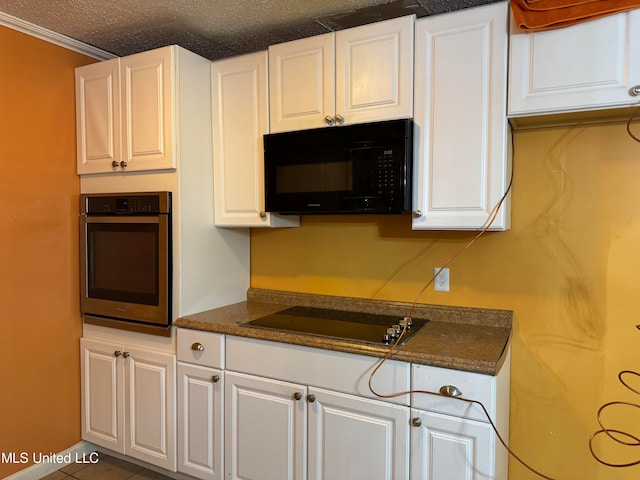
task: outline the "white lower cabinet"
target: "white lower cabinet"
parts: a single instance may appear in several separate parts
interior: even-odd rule
[[[335,479],[366,480],[407,480],[409,467],[409,395],[382,401],[369,392],[368,380],[379,359],[372,357],[307,347],[229,336],[226,343],[226,401],[225,405],[226,461],[226,479],[322,480]],[[381,393],[408,391],[410,383],[409,363],[389,360],[377,372],[373,384]]]
[[[410,411],[408,407],[316,388],[309,388],[308,401],[308,480],[337,479],[341,478],[359,480],[398,480],[408,478],[409,454],[409,417]]]
[[[509,439],[509,400],[510,356],[507,350],[503,366],[496,376],[423,365],[412,365],[412,386],[415,391],[412,395],[411,470],[411,480],[508,480],[508,460],[507,453],[500,443],[487,417],[487,413],[505,441]],[[443,391],[462,397],[456,398],[437,395]],[[484,405],[485,411],[477,404]]]
[[[227,371],[226,376],[225,407],[225,442],[227,446],[225,460],[226,479],[234,480],[246,479],[265,480],[292,480],[305,478],[306,464],[306,387],[292,383]]]
[[[494,479],[493,444],[492,440],[493,432],[489,424],[467,419],[461,419],[447,415],[419,410],[413,410],[412,415],[411,454],[411,480],[469,480]]]
[[[176,361],[174,355],[133,346],[81,338],[82,400],[82,438],[95,444],[172,471],[176,471],[175,392],[175,379]]]
[[[200,479],[221,480],[223,476],[223,436],[224,432],[223,409],[224,374],[221,370],[178,362],[178,471]]]
[[[177,386],[178,436],[177,442],[178,454],[178,471],[203,480],[222,480],[224,472],[224,396],[225,374],[223,370],[225,337],[219,334],[178,328],[176,337],[178,366]]]
[[[454,398],[419,393],[387,399],[379,399],[368,390],[368,380],[379,359],[372,357],[259,340],[178,329],[178,470],[201,479],[228,480],[507,480],[507,457],[483,411],[478,405]],[[414,389],[438,393],[442,387],[460,391],[464,397],[482,402],[504,438],[508,440],[509,398],[509,353],[498,375],[493,376],[389,360],[378,370],[372,384],[378,393],[386,394]],[[102,368],[109,370],[111,360],[106,358]]]
[[[234,372],[226,372],[226,405],[226,477],[233,480],[246,479],[274,480],[317,479],[387,480],[408,478],[409,442],[409,411],[408,407],[283,381]]]

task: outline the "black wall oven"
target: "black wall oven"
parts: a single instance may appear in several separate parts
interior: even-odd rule
[[[145,193],[95,194],[81,194],[80,222],[81,284],[81,312],[85,322],[107,326],[170,336],[171,316],[171,278],[172,274],[171,219],[171,192],[147,192]]]

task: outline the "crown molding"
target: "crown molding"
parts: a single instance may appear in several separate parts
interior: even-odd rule
[[[104,60],[117,57],[118,56],[74,39],[59,33],[55,32],[2,12],[0,12],[0,25],[13,29],[51,43],[99,60]]]

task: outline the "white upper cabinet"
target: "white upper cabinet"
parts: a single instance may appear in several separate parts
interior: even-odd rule
[[[180,89],[180,84],[191,85],[201,78],[208,84],[209,80],[209,61],[177,46],[170,46],[125,57],[76,68],[77,161],[79,174],[109,173],[116,172],[175,169],[178,162],[180,116],[189,115],[191,107],[202,108],[202,103],[190,98],[200,94],[189,87]]]
[[[413,230],[475,230],[484,228],[508,188],[510,171],[510,133],[506,116],[506,89],[508,22],[508,3],[502,2],[484,6],[416,20],[415,106],[414,155],[414,209]],[[508,196],[491,225],[491,230],[503,230],[509,228],[509,205]]]
[[[335,108],[335,35],[330,33],[276,45],[269,47],[269,76],[271,132],[278,132],[326,126],[325,115],[333,119]]]
[[[623,106],[638,103],[640,92],[640,10],[634,10],[559,29],[529,33],[520,31],[513,25],[510,38],[509,89],[509,116],[580,111]]]
[[[121,58],[121,82],[122,153],[127,170],[148,170],[176,168],[176,156],[174,152],[175,130],[174,123],[174,107],[175,85],[174,77],[175,59],[175,48],[167,47]]]
[[[77,173],[93,173],[107,171],[114,165],[119,166],[121,159],[120,136],[120,59],[116,58],[111,60],[100,62],[77,68],[75,72],[76,94],[77,159]]]
[[[264,158],[263,135],[268,132],[267,51],[212,62],[212,113],[213,147],[214,199],[215,221],[216,226],[239,227],[271,227],[300,225],[298,216],[285,217],[265,212],[264,199]]]
[[[350,124],[399,118],[410,118],[413,113],[413,42],[414,16],[408,16],[340,31],[336,32],[336,67],[335,112],[336,122],[340,124],[340,116],[344,117],[344,122]]]
[[[337,125],[411,117],[413,112],[413,35],[414,15],[394,19],[276,45],[269,47],[269,76],[271,133]]]

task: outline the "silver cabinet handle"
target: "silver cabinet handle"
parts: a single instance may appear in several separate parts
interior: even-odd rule
[[[640,85],[636,85],[632,87],[631,87],[629,91],[629,94],[632,96],[640,96]]]
[[[204,347],[201,343],[197,342],[192,344],[191,349],[195,351],[204,351],[205,348]]]
[[[124,160],[120,162],[120,167],[124,168],[128,166],[128,165],[127,161],[124,161]]]
[[[128,358],[130,355],[130,353],[126,351],[122,353],[123,358]]]
[[[307,395],[307,401],[310,403],[312,403],[316,401],[316,396],[314,394],[311,394]]]
[[[461,390],[456,387],[452,385],[445,385],[440,388],[439,393],[444,396],[453,397],[458,397],[462,396],[462,394]]]
[[[117,357],[121,356],[122,354],[122,352],[118,350],[117,349],[114,353],[114,356]]]
[[[324,120],[329,126],[333,126],[335,123],[335,122],[334,118],[330,116],[326,116]]]
[[[335,118],[335,120],[336,124],[341,125],[343,125],[345,121],[344,117],[340,115],[336,115]]]
[[[412,420],[412,425],[415,427],[420,427],[422,424],[422,420],[418,417],[414,417]]]
[[[418,218],[422,216],[422,211],[420,210],[414,210],[413,212],[413,216],[414,218]]]
[[[215,383],[219,382],[220,380],[220,376],[218,375],[213,375],[211,378],[212,382]]]
[[[112,161],[112,166],[113,168],[117,168],[119,165],[119,163],[115,160]]]
[[[261,211],[259,214],[260,218],[265,219],[267,217],[267,213],[265,211]]]
[[[303,396],[301,392],[295,392],[293,395],[294,400],[300,400],[302,397]]]

